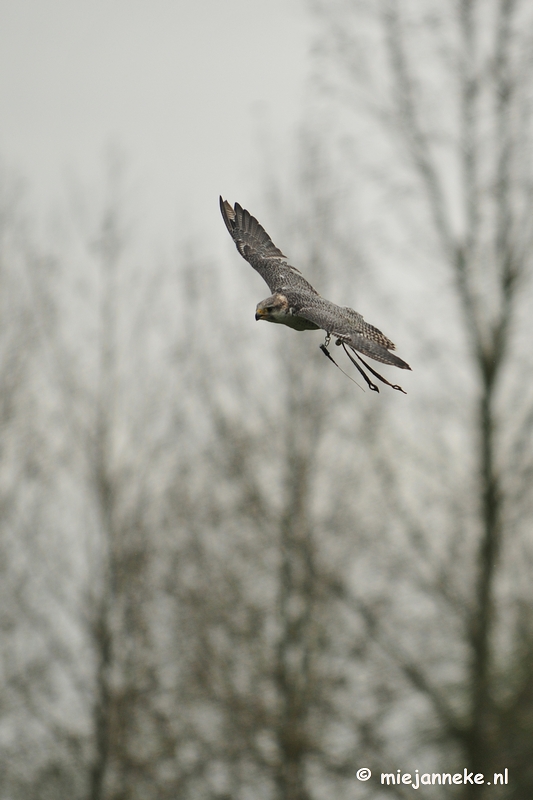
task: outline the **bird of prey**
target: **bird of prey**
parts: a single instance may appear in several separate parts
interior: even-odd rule
[[[365,321],[362,315],[348,307],[341,307],[321,297],[296,267],[290,265],[286,257],[274,244],[267,233],[255,218],[237,203],[233,207],[220,196],[220,209],[227,228],[239,252],[264,279],[272,294],[257,305],[255,318],[288,326],[298,331],[322,329],[326,332],[326,339],[321,348],[325,355],[338,366],[327,349],[331,336],[341,346],[363,377],[371,390],[379,392],[379,388],[374,384],[347,348],[351,350],[368,371],[386,385],[403,392],[401,387],[390,383],[362,359],[360,353],[382,363],[409,370],[410,366],[392,352],[396,346],[379,330]]]

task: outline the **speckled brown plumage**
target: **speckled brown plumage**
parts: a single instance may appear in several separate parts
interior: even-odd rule
[[[288,264],[286,256],[276,247],[260,223],[236,202],[234,207],[220,197],[220,209],[227,228],[234,241],[239,252],[263,278],[273,295],[258,303],[255,318],[286,325],[297,330],[323,329],[328,337],[333,337],[342,345],[382,363],[409,370],[410,366],[391,351],[395,349],[395,344],[378,329],[365,321],[361,314],[348,307],[339,306],[321,297],[311,284],[306,280],[298,269]],[[370,371],[384,382],[388,382],[365,364]],[[364,376],[371,388],[377,388]],[[324,352],[333,360],[323,345]]]

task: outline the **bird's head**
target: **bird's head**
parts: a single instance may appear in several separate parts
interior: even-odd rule
[[[260,302],[256,307],[255,320],[264,320],[276,323],[284,322],[284,319],[289,312],[289,304],[287,299],[282,293],[277,293]]]

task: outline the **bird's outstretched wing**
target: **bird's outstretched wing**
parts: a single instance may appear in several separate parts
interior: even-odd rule
[[[321,297],[306,298],[307,302],[299,307],[297,311],[298,316],[316,324],[330,335],[354,350],[382,363],[392,365],[404,369],[411,369],[407,363],[390,351],[395,349],[394,343],[385,336],[381,331],[365,321],[362,315],[347,307],[341,307]]]
[[[272,293],[288,290],[302,290],[314,294],[318,294],[312,286],[302,275],[298,269],[288,264],[286,256],[276,247],[260,223],[246,210],[237,203],[232,207],[229,202],[220,197],[220,209],[227,228],[236,245],[239,252],[264,279]]]

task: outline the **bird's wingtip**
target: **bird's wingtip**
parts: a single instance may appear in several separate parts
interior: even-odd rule
[[[219,199],[220,210],[225,223],[227,228],[231,235],[233,235],[233,226],[232,224],[235,220],[235,212],[230,203],[226,199],[225,201],[220,194]]]

